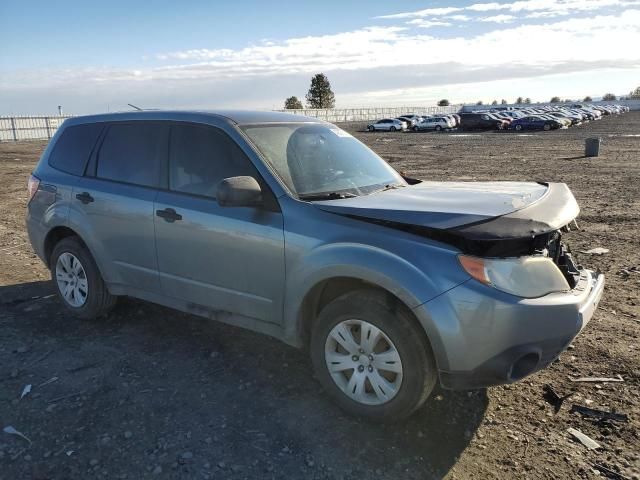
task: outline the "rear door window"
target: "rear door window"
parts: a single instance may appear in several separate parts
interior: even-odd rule
[[[174,191],[210,197],[214,199],[218,183],[225,178],[237,176],[249,176],[258,177],[257,172],[240,147],[225,133],[214,127],[184,124],[176,124],[171,127],[169,158],[169,188]]]
[[[97,123],[90,123],[81,125],[71,126],[64,129],[55,144],[48,160],[49,165],[56,169],[73,175],[80,176],[84,174],[85,167],[98,138],[105,124]]]
[[[162,160],[166,155],[168,126],[158,123],[137,122],[135,123],[115,123],[110,125],[99,151],[97,162],[97,177],[104,179],[150,187],[160,187],[160,175]]]

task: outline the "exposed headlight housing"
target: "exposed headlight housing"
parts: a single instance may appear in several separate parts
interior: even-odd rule
[[[464,255],[459,255],[459,261],[464,270],[476,280],[509,294],[525,298],[534,298],[555,292],[565,292],[570,290],[570,286],[560,270],[549,257],[539,256],[531,256],[512,258],[483,258]]]

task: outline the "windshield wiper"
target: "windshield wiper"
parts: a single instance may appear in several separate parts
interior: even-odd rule
[[[332,200],[349,198],[353,198],[357,196],[356,194],[345,192],[324,192],[326,193],[308,194],[299,195],[298,198],[305,201]]]
[[[400,188],[405,187],[408,185],[400,184],[388,184],[383,187],[383,188],[373,191],[368,194],[373,194],[385,191]]]

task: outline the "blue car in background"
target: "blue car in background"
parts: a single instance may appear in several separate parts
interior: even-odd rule
[[[557,129],[562,126],[561,122],[551,119],[533,115],[513,120],[509,127],[518,131],[525,130],[543,130],[547,131],[553,129]]]

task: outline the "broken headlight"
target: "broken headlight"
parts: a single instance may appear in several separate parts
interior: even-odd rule
[[[570,291],[570,287],[565,277],[551,258],[543,256],[529,256],[513,258],[483,258],[464,255],[459,255],[459,261],[465,271],[476,280],[502,291],[519,297],[530,298],[539,297],[554,292]]]

